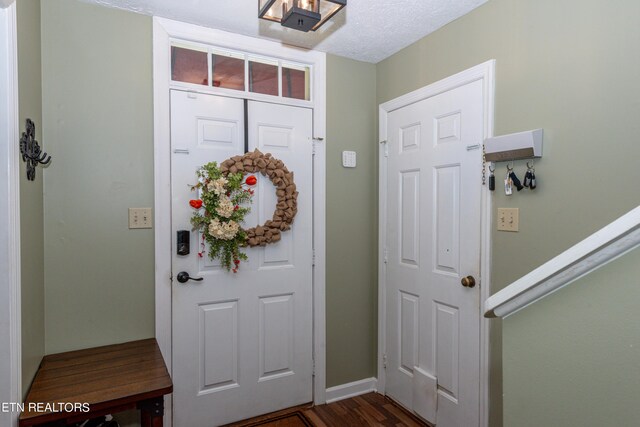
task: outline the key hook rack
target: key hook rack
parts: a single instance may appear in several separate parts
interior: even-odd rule
[[[485,160],[491,162],[500,162],[534,158],[538,158],[542,156],[543,129],[538,129],[529,131],[493,137],[485,139]]]
[[[26,164],[27,179],[31,181],[35,181],[36,167],[39,164],[46,166],[51,162],[51,156],[42,151],[38,143],[35,139],[35,125],[31,119],[27,118],[26,121],[26,128],[20,139],[20,150],[23,160]]]

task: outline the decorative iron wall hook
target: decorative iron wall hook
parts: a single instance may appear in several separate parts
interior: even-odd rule
[[[26,162],[27,175],[27,179],[31,181],[35,180],[36,167],[38,163],[44,166],[49,164],[52,158],[46,152],[42,152],[38,143],[35,139],[35,125],[31,119],[27,118],[26,121],[26,130],[22,134],[20,141],[20,150],[22,155],[22,159]]]

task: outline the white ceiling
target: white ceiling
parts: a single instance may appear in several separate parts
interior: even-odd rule
[[[315,49],[358,60],[375,63],[380,61],[481,5],[489,0],[348,0],[346,7],[316,32],[303,33],[283,27],[279,24],[257,19],[258,0],[83,0],[92,3],[124,9],[148,15],[154,15],[251,36],[281,41],[287,44]]]

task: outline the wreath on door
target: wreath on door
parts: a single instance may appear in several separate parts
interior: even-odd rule
[[[193,191],[199,191],[200,198],[189,201],[191,207],[195,209],[191,222],[195,230],[202,232],[202,240],[199,256],[203,258],[205,251],[205,241],[209,246],[208,256],[212,259],[220,259],[222,266],[228,270],[237,273],[241,260],[248,260],[247,256],[240,248],[248,247],[264,246],[281,241],[281,233],[290,230],[297,211],[297,193],[293,172],[289,171],[284,163],[269,153],[264,154],[257,149],[241,156],[234,156],[224,161],[219,165],[215,162],[207,163],[197,170],[198,183],[191,187]],[[257,172],[268,178],[275,187],[277,202],[272,218],[261,225],[244,230],[240,225],[250,211],[250,207],[242,205],[251,201],[254,193],[252,187],[257,184]]]

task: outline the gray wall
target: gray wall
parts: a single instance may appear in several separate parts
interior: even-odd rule
[[[55,161],[45,172],[45,296],[46,352],[50,353],[146,338],[154,336],[154,242],[152,229],[128,230],[128,207],[153,207],[152,67],[151,19],[145,16],[68,0],[42,1],[42,48],[44,137],[47,149],[54,155]]]
[[[504,321],[504,425],[512,427],[565,426],[636,426],[640,417],[640,406],[637,401],[640,394],[640,316],[638,305],[640,299],[640,248],[630,253],[564,289],[510,317]]]
[[[375,89],[375,65],[356,61],[328,54],[327,59],[327,277],[326,285],[327,317],[327,387],[376,376],[377,310],[377,273],[376,269],[377,245],[377,225],[374,214],[377,210],[376,134],[375,129],[377,112]],[[342,150],[357,151],[357,167],[353,169],[342,167]]]
[[[25,163],[20,160],[20,204],[21,272],[22,372],[23,393],[26,395],[44,353],[45,344],[44,329],[44,260],[43,213],[43,170],[38,165],[35,182],[27,180]],[[36,126],[36,139],[45,151],[51,150],[42,137],[41,42],[40,25],[40,0],[22,0],[17,3],[18,58],[19,86],[19,111],[20,131],[24,132],[26,119],[31,118]]]
[[[493,0],[378,64],[377,69],[378,102],[383,102],[490,59],[497,59],[495,126],[496,135],[542,127],[545,131],[544,158],[535,162],[539,188],[533,192],[524,191],[509,198],[499,191],[493,195],[495,207],[520,207],[520,233],[493,232],[493,292],[497,291],[634,207],[640,202],[640,195],[634,183],[640,182],[640,169],[635,164],[640,154],[638,139],[640,132],[640,85],[636,82],[640,71],[640,28],[637,24],[640,2],[629,0],[609,3],[598,0]],[[509,350],[510,357],[505,360],[505,375],[524,370],[541,355],[531,350],[536,344],[534,335],[522,327],[505,328],[504,342],[508,343],[518,337],[531,345]],[[501,423],[501,334],[499,328],[494,329],[491,426]],[[528,405],[544,411],[541,401],[550,397],[543,392],[535,397],[526,392],[527,382],[517,384],[506,379],[504,392],[509,396],[507,412],[513,421],[515,409]],[[618,355],[598,346],[592,350],[613,365],[618,361]],[[626,310],[611,310],[612,322],[625,323],[630,313]],[[568,376],[589,375],[577,364],[566,367]],[[571,403],[576,396],[553,394],[554,398]],[[584,290],[576,287],[566,290],[578,299]],[[516,162],[516,170],[522,178],[524,162]],[[579,336],[589,326],[575,323]],[[622,296],[622,288],[608,287],[608,291]],[[570,304],[564,316],[578,315]],[[544,306],[530,308],[545,317]],[[498,179],[504,175],[504,162],[498,168]],[[592,411],[603,411],[602,405],[596,405]],[[559,375],[548,381],[564,381]],[[550,393],[558,388],[549,384]]]

